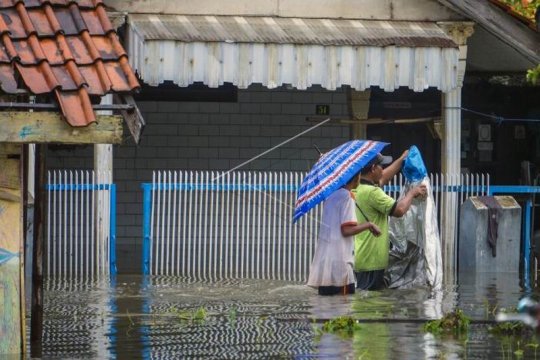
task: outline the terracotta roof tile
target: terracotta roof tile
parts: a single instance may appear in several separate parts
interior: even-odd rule
[[[60,85],[48,63],[43,62],[38,65],[30,66],[24,66],[19,63],[15,63],[17,71],[20,74],[23,81],[33,94],[41,94],[50,93]]]
[[[74,126],[84,126],[96,120],[90,100],[90,95],[102,96],[111,92],[132,92],[140,87],[136,77],[127,60],[127,56],[109,20],[101,0],[0,0],[0,90],[7,93],[15,93],[17,89],[17,78],[34,94],[53,93],[67,121]]]
[[[63,113],[68,123],[73,126],[85,126],[95,121],[96,121],[95,115],[92,109],[92,105],[88,93],[81,88],[75,91],[55,91],[56,97]]]
[[[98,50],[100,58],[105,61],[108,60],[118,59],[119,58],[126,55],[126,53],[122,47],[116,45],[119,45],[119,42],[115,34],[110,34],[113,36],[93,36],[92,41],[95,45]]]
[[[10,58],[7,53],[6,47],[0,42],[0,63],[11,63]],[[16,51],[15,49],[14,51]]]
[[[94,60],[90,54],[89,50],[86,46],[84,42],[81,37],[77,36],[66,36],[65,39],[68,45],[70,51],[72,55],[76,60],[77,64],[90,64],[94,62]]]
[[[0,86],[1,90],[7,93],[12,93],[16,92],[17,88],[17,82],[14,76],[13,64],[0,64]]]
[[[6,26],[12,39],[17,39],[26,38],[27,34],[21,19],[18,14],[15,8],[1,9],[1,15],[2,19]],[[3,26],[0,26],[0,31],[3,32],[4,28]]]

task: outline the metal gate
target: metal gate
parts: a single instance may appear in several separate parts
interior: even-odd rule
[[[99,278],[116,273],[116,189],[115,184],[110,183],[111,176],[109,172],[96,172],[88,170],[48,171],[47,198],[46,263],[45,276],[85,279]]]
[[[154,171],[152,183],[143,183],[143,273],[148,274],[192,276],[202,278],[257,278],[302,281],[306,279],[315,248],[322,206],[317,207],[293,225],[292,220],[297,191],[305,174],[300,172],[236,172]],[[454,196],[454,225],[457,229],[459,205],[470,195],[487,195],[489,188],[489,177],[482,175],[448,175],[434,174],[430,176],[440,218],[442,206]],[[397,198],[404,181],[399,175],[384,189],[392,196]],[[459,181],[462,185],[449,185]]]

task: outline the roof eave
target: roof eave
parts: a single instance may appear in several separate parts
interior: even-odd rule
[[[540,64],[540,34],[506,13],[489,2],[473,0],[437,0],[442,4],[461,13],[477,23],[486,30],[517,51],[530,61],[534,63]]]

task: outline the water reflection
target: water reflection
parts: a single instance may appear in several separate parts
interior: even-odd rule
[[[44,338],[43,353],[45,358],[86,357],[103,359],[114,358],[206,358],[241,359],[274,357],[289,358],[354,358],[371,359],[506,358],[517,350],[515,341],[504,344],[488,332],[488,327],[493,320],[496,309],[514,307],[523,293],[515,274],[486,274],[472,276],[460,275],[460,284],[435,293],[426,288],[372,292],[361,292],[348,296],[321,297],[312,289],[298,283],[264,280],[206,280],[175,277],[144,277],[120,275],[113,281],[78,282],[67,280],[48,281],[45,290]],[[463,309],[474,321],[466,338],[438,337],[423,332],[422,327],[426,320],[438,318],[457,308]],[[339,316],[352,316],[360,321],[361,329],[349,340],[330,334],[318,335],[316,330],[324,321]],[[523,344],[524,356],[533,355],[534,347]],[[202,310],[206,316],[198,320],[193,316]]]

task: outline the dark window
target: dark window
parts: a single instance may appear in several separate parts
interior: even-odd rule
[[[371,90],[370,101],[369,118],[377,118],[393,120],[436,117],[440,117],[441,107],[441,92],[433,88],[429,88],[422,92],[416,92],[402,87],[393,92],[386,92],[380,88],[372,87]]]

